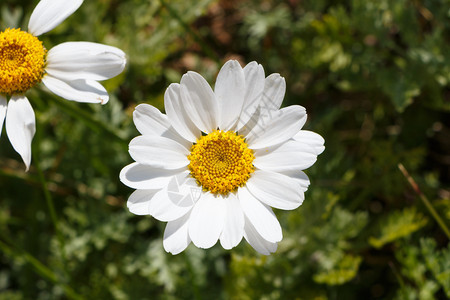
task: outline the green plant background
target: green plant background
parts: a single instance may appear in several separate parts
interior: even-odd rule
[[[62,24],[41,38],[48,49],[64,41],[86,40],[117,46],[128,54],[128,64],[125,73],[104,83],[111,95],[110,102],[103,106],[70,102],[48,93],[43,87],[26,93],[36,113],[37,132],[33,142],[33,162],[28,174],[3,131],[0,141],[0,299],[343,299],[445,299],[450,297],[450,245],[443,228],[399,170],[398,163],[404,165],[448,228],[450,217],[450,3],[446,0],[352,0],[348,1],[204,0],[89,0]],[[311,180],[304,204],[294,211],[275,211],[283,227],[284,237],[276,253],[270,256],[258,255],[245,241],[229,252],[217,245],[207,251],[192,246],[177,256],[165,253],[162,246],[164,224],[150,217],[136,216],[128,212],[125,201],[132,191],[117,180],[121,168],[132,161],[127,152],[128,141],[138,134],[132,122],[132,111],[137,104],[149,103],[163,110],[163,93],[170,83],[177,82],[187,70],[199,71],[212,85],[221,65],[230,58],[238,59],[242,64],[255,60],[263,65],[267,74],[277,72],[286,78],[287,90],[283,105],[300,104],[306,108],[310,117],[305,127],[325,137],[326,150],[307,172]],[[37,0],[1,0],[0,28],[25,27]]]

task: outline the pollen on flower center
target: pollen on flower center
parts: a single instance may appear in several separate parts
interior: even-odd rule
[[[252,150],[248,148],[243,137],[229,131],[213,131],[213,132],[198,139],[197,143],[192,146],[191,152],[188,158],[190,161],[189,167],[191,174],[203,188],[204,190],[208,190],[212,193],[226,194],[235,190],[246,183],[254,169],[252,164],[254,157]]]
[[[40,40],[34,36],[26,32],[19,29],[9,28],[0,33],[0,94],[10,95],[15,94],[22,93],[39,83],[44,75],[44,71],[47,51]]]

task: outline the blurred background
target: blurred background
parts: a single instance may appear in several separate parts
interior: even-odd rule
[[[12,148],[4,131],[0,139],[0,299],[358,299],[446,299],[450,297],[450,252],[448,228],[450,217],[450,2],[446,0],[353,0],[347,1],[257,0],[90,0],[58,27],[41,37],[47,49],[64,41],[91,41],[117,46],[128,54],[128,64],[125,73],[104,83],[111,96],[110,102],[103,106],[70,102],[45,91],[43,86],[27,93],[37,117],[37,132],[33,142],[32,167],[28,173],[19,156]],[[165,224],[150,217],[136,216],[128,212],[125,202],[133,190],[121,184],[118,177],[121,168],[132,162],[127,151],[129,140],[138,134],[132,121],[133,108],[140,103],[150,103],[163,111],[163,93],[170,83],[179,81],[183,73],[190,70],[199,71],[212,85],[222,64],[231,57],[244,64],[255,60],[264,66],[266,74],[279,73],[286,78],[287,90],[283,106],[298,104],[306,107],[309,117],[305,128],[323,135],[327,147],[315,165],[306,171],[312,181],[304,205],[293,211],[275,211],[283,227],[284,237],[276,253],[270,256],[258,255],[244,240],[232,251],[223,250],[219,244],[207,251],[192,246],[175,256],[164,252],[162,242]],[[38,0],[1,0],[0,28],[20,27],[25,29]],[[399,168],[401,163],[424,194],[413,189]]]

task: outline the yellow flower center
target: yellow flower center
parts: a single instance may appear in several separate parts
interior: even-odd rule
[[[229,131],[225,132],[216,130],[209,134],[198,139],[196,144],[192,146],[191,152],[188,158],[190,161],[189,167],[192,176],[196,179],[198,184],[202,186],[205,191],[209,190],[212,193],[217,193],[225,195],[241,186],[243,186],[249,178],[254,169],[252,164],[254,157],[252,150],[248,148],[243,137]]]
[[[7,29],[0,33],[0,94],[12,95],[14,94],[23,93],[41,81],[45,71],[44,70],[46,59],[46,50],[43,46],[42,42],[32,35],[19,29]]]

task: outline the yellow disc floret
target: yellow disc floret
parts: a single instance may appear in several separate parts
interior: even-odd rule
[[[44,70],[46,58],[46,50],[43,46],[42,42],[34,36],[19,29],[8,29],[0,33],[0,94],[9,95],[23,93],[40,82],[44,74]]]
[[[191,152],[188,158],[190,161],[189,167],[191,174],[197,181],[200,186],[206,191],[216,194],[221,194],[225,195],[241,186],[243,186],[249,178],[254,169],[252,164],[254,157],[252,150],[248,148],[243,137],[229,131],[220,131],[216,130],[209,134],[198,139],[196,143],[192,146]]]

